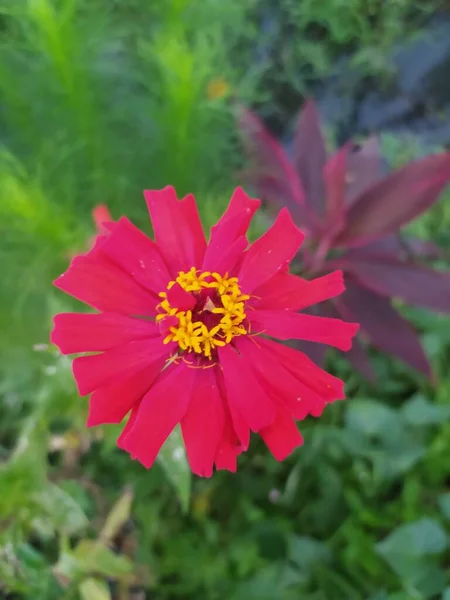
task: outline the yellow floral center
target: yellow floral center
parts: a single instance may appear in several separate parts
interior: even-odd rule
[[[157,306],[158,314],[155,320],[160,323],[170,316],[170,323],[164,343],[177,342],[180,350],[197,353],[211,360],[215,349],[230,343],[234,337],[247,334],[245,323],[246,316],[245,309],[245,301],[251,297],[242,293],[238,283],[238,278],[211,272],[200,272],[193,267],[187,272],[179,272],[178,277],[167,285],[167,291],[159,294],[161,301]],[[189,310],[183,310],[171,305],[168,296],[168,292],[177,283],[184,291],[192,294],[195,300],[195,305]]]

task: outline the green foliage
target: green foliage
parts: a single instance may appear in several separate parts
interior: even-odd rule
[[[115,447],[121,425],[86,429],[87,401],[77,395],[71,372],[71,362],[46,344],[53,314],[80,306],[51,288],[51,280],[65,269],[71,255],[88,249],[94,229],[90,213],[95,204],[107,203],[115,219],[124,213],[149,232],[141,190],[173,183],[180,194],[196,192],[204,225],[211,226],[227,203],[240,164],[230,97],[269,98],[273,91],[256,88],[269,66],[252,63],[257,21],[266,4],[259,1],[215,0],[110,0],[0,0],[0,262],[1,266],[0,373],[0,597],[22,600],[132,600],[144,589],[154,600],[261,600],[309,598],[316,600],[413,600],[450,597],[446,556],[450,518],[448,475],[450,471],[450,396],[448,319],[417,310],[404,310],[421,332],[439,381],[435,388],[398,364],[375,355],[379,381],[370,387],[334,355],[328,366],[347,381],[348,401],[328,407],[321,420],[308,419],[302,426],[306,444],[284,463],[277,463],[256,438],[236,475],[220,472],[208,481],[190,476],[178,429],[167,441],[157,463],[149,472]],[[281,14],[293,19],[290,36],[282,38],[283,77],[298,87],[298,66],[308,62],[316,74],[325,73],[333,54],[357,42],[364,53],[390,44],[411,6],[404,2],[368,3],[328,0],[324,3],[281,1]],[[448,207],[443,203],[420,222],[420,237],[433,240],[448,220]],[[388,139],[391,160],[407,161],[404,145]],[[252,233],[261,233],[267,225],[262,217]],[[373,15],[380,28],[367,26]]]
[[[270,2],[263,2],[262,21],[267,37],[261,45],[271,53],[274,63],[268,69],[268,80],[280,88],[280,101],[289,103],[289,99],[284,98],[287,84],[292,94],[292,86],[301,96],[310,93],[310,85],[330,73],[336,58],[352,54],[351,63],[367,76],[380,76],[384,83],[393,73],[388,56],[395,43],[413,35],[426,18],[444,4],[441,0],[435,0],[425,3],[412,3],[408,0],[323,0],[319,2],[312,0],[280,0],[274,9]]]
[[[162,467],[173,484],[178,495],[182,508],[184,512],[188,511],[191,491],[191,472],[188,464],[182,436],[178,426],[165,442],[158,456],[158,459]]]

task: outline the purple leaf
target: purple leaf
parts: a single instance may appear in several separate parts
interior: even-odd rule
[[[301,179],[289,159],[281,144],[271,135],[257,115],[241,105],[238,109],[238,125],[242,135],[244,149],[251,165],[239,175],[254,188],[261,199],[277,211],[284,206],[288,208],[296,222],[301,226],[311,227],[313,219],[305,204],[305,194]]]
[[[359,322],[361,327],[361,332],[366,335],[373,344],[381,350],[397,357],[407,364],[430,377],[431,369],[417,335],[412,327],[392,306],[389,300],[359,285],[357,281],[348,275],[346,279],[346,290],[343,295],[333,301],[342,316],[347,320]]]
[[[324,141],[321,130],[319,116],[317,109],[313,101],[307,101],[304,106],[301,112],[295,129],[294,146],[294,163],[303,184],[306,195],[306,201],[316,214],[322,216],[325,211],[325,191],[323,177],[323,172],[327,159],[327,155]]]
[[[399,235],[393,234],[379,239],[364,246],[356,248],[351,248],[343,255],[350,260],[356,260],[367,255],[386,255],[391,256],[394,254],[400,254],[406,250],[405,246]]]
[[[444,153],[415,161],[390,175],[374,185],[359,196],[348,210],[346,228],[340,233],[335,241],[335,245],[344,246],[356,246],[363,245],[395,232],[401,227],[432,206],[450,179],[450,153]]]
[[[365,254],[359,258],[355,258],[355,252],[351,259],[346,261],[344,255],[342,267],[347,272],[351,272],[361,284],[379,294],[390,297],[398,297],[411,304],[421,306],[441,313],[450,313],[450,273],[438,271],[424,266],[400,260],[394,256],[386,256]]]
[[[351,349],[345,355],[345,359],[349,361],[356,370],[370,382],[376,382],[376,375],[373,368],[366,350],[358,338],[358,336],[356,336],[353,341]]]
[[[440,247],[431,242],[412,237],[403,237],[398,234],[394,234],[382,238],[365,246],[350,249],[346,252],[345,257],[353,260],[353,258],[358,259],[367,255],[371,256],[376,255],[386,256],[390,258],[395,254],[398,260],[414,259],[416,257],[424,259],[434,259],[443,258],[445,254]]]
[[[360,337],[358,335],[353,338],[352,348],[343,355],[345,359],[351,363],[355,369],[359,371],[367,380],[371,382],[375,381],[376,376],[371,364],[369,358],[365,349],[358,338]],[[318,313],[323,316],[337,318],[346,319],[346,316],[340,313],[337,306],[336,306],[331,302],[327,303],[317,307]]]
[[[301,340],[296,340],[290,344],[291,346],[307,355],[317,366],[323,367],[325,361],[325,357],[329,347],[326,345],[318,343],[314,343]],[[348,352],[345,352],[346,356],[347,356]]]
[[[409,237],[404,240],[404,244],[411,255],[426,259],[434,259],[443,258],[445,254],[441,248],[434,243],[416,238]]]
[[[336,234],[344,225],[346,192],[347,182],[347,162],[351,145],[346,144],[335,153],[326,163],[323,174],[326,193],[326,222],[327,230],[332,231]]]
[[[383,177],[382,159],[381,157],[379,140],[377,136],[371,136],[361,145],[359,149],[354,148],[349,154],[347,164],[347,204],[350,206],[361,192],[369,188]]]

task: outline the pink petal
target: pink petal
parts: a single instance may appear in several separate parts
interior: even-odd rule
[[[211,228],[211,236],[205,254],[202,267],[202,271],[215,271],[221,273],[225,271],[219,271],[218,264],[221,263],[224,255],[235,242],[239,238],[245,236],[251,220],[254,214],[260,206],[260,201],[249,197],[242,188],[238,187],[233,194],[228,207],[226,211],[216,225]],[[243,242],[238,243],[242,246]]]
[[[193,390],[198,373],[197,369],[191,368],[183,362],[177,365],[174,364],[166,369],[143,399],[138,409],[138,413],[132,426],[126,434],[120,438],[120,446],[138,460],[147,468],[151,467],[161,447],[174,428],[184,417],[188,409],[192,396]]]
[[[251,293],[279,271],[287,266],[297,252],[303,240],[304,236],[294,224],[287,209],[282,209],[275,222],[269,230],[252,244],[245,254],[239,275],[239,283],[244,293]]]
[[[156,311],[155,297],[143,288],[131,277],[120,268],[106,260],[101,260],[89,255],[75,257],[66,272],[54,281],[55,286],[78,299],[101,311],[132,315],[154,315]]]
[[[126,217],[122,217],[117,223],[115,228],[101,246],[100,250],[113,262],[125,271],[140,284],[152,292],[156,296],[160,291],[165,291],[169,282],[172,278],[155,243],[129,221]]]
[[[122,443],[125,438],[128,434],[132,428],[136,420],[138,412],[138,404],[133,407],[131,411],[128,419],[121,433],[118,438],[117,442],[117,446],[122,449]],[[136,459],[132,456],[131,458]]]
[[[173,277],[180,271],[187,271],[193,266],[199,266],[202,262],[206,243],[194,199],[192,195],[179,202],[173,187],[168,186],[160,190],[145,190],[144,195],[152,222],[156,243],[170,268]]]
[[[260,332],[272,337],[284,340],[295,339],[300,339],[329,345],[345,351],[351,348],[352,339],[359,329],[359,325],[355,323],[348,323],[341,320],[284,311],[268,310],[249,311],[247,315],[252,325],[252,331],[256,333]]]
[[[101,354],[79,357],[73,361],[73,370],[80,395],[86,395],[105,385],[112,384],[121,379],[133,375],[144,367],[151,364],[163,356],[169,357],[173,345],[164,345],[160,337],[136,341],[116,347]]]
[[[214,263],[213,271],[222,274],[228,273],[231,276],[236,276],[240,267],[242,260],[244,256],[244,252],[249,245],[246,236],[242,236],[237,238],[234,243],[230,245]]]
[[[249,430],[247,426],[247,434],[248,438],[244,446],[236,433],[231,416],[230,410],[226,396],[226,390],[222,372],[221,370],[216,370],[217,380],[219,386],[222,402],[224,414],[224,425],[222,437],[218,445],[215,460],[215,465],[217,470],[227,470],[235,473],[237,469],[237,456],[248,449],[249,441]]]
[[[230,446],[233,452],[236,454],[247,451],[250,443],[250,428],[248,423],[235,403],[230,403],[222,369],[217,372],[217,379],[222,399],[225,416],[224,438],[227,438],[224,441],[225,446]],[[226,423],[229,422],[229,427]]]
[[[318,411],[322,412],[325,405],[326,400],[315,391],[306,385],[297,377],[288,371],[271,349],[266,347],[253,338],[247,339],[242,337],[237,340],[236,345],[240,353],[247,356],[257,378],[267,391],[274,404],[280,409],[284,409],[297,420],[302,420],[309,414],[316,415]],[[331,395],[327,392],[327,398]]]
[[[206,477],[211,477],[217,449],[222,438],[224,427],[225,415],[216,376],[215,369],[211,368],[198,371],[189,409],[181,421],[181,427],[190,466],[192,471],[199,476]]]
[[[303,353],[290,347],[268,339],[262,338],[258,338],[258,345],[268,350],[272,357],[271,363],[279,362],[302,383],[314,391],[328,402],[345,398],[343,382],[339,379],[328,373],[319,367],[313,362]]]
[[[237,442],[230,416],[226,415],[223,434],[222,438],[219,442],[215,458],[215,465],[217,470],[227,470],[231,472],[236,472],[237,468],[237,452],[235,446]]]
[[[286,457],[290,455],[295,448],[303,444],[303,439],[295,423],[291,417],[282,411],[279,411],[273,424],[266,428],[262,429],[259,433],[276,460],[283,461]]]
[[[104,227],[106,231],[105,234],[97,234],[91,242],[91,248],[89,252],[81,255],[88,256],[92,259],[94,259],[102,264],[112,264],[105,256],[101,254],[100,249],[103,244],[106,240],[109,234],[109,230],[106,229],[107,224],[105,222]],[[115,223],[110,225],[116,225]]]
[[[275,418],[276,412],[274,405],[252,371],[250,363],[245,355],[238,354],[235,349],[228,345],[218,349],[219,359],[222,369],[228,402],[236,431],[235,413],[242,416],[246,424],[251,430],[256,432],[272,423]]]
[[[192,247],[190,250],[192,261],[192,265],[199,265],[202,263],[206,249],[207,244],[203,228],[198,211],[194,195],[193,194],[189,194],[180,201],[183,215],[189,231],[191,235],[191,241]]]
[[[257,288],[254,292],[254,296],[249,303],[256,309],[287,309],[295,311],[303,309],[339,295],[345,290],[342,271],[338,270],[310,281],[305,280],[297,276],[286,273],[279,273]]]
[[[186,311],[191,309],[195,306],[197,301],[194,296],[190,293],[186,292],[177,282],[167,292],[167,298],[171,306],[178,308],[178,310]]]
[[[235,188],[226,211],[216,225],[211,229],[220,229],[219,225],[234,217],[241,217],[241,221],[240,226],[235,228],[235,238],[246,234],[251,220],[255,212],[260,208],[261,202],[259,199],[252,198],[244,191],[242,187],[239,186]]]
[[[87,423],[87,427],[108,423],[117,423],[121,422],[128,412],[136,405],[140,402],[164,367],[167,358],[163,356],[148,364],[142,369],[133,373],[133,374],[111,384],[107,384],[94,391],[89,400],[89,413]]]
[[[104,351],[119,345],[139,339],[157,336],[159,332],[155,324],[147,320],[135,319],[114,313],[87,314],[77,313],[65,313],[54,316],[54,328],[51,334],[51,341],[58,346],[62,354]]]

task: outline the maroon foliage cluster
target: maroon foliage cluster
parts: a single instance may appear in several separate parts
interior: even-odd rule
[[[430,375],[430,366],[415,331],[393,306],[393,298],[436,311],[450,313],[450,273],[436,270],[425,264],[425,259],[438,257],[439,251],[433,244],[399,236],[399,229],[433,206],[450,179],[450,153],[441,153],[417,160],[383,177],[378,140],[372,137],[359,148],[348,142],[330,157],[327,153],[317,111],[313,102],[307,102],[298,119],[295,130],[292,157],[270,133],[255,114],[242,107],[239,112],[239,123],[249,164],[243,174],[246,181],[264,202],[269,211],[276,211],[284,206],[288,207],[295,221],[305,231],[307,243],[299,259],[303,273],[316,276],[341,268],[345,274],[346,292],[335,300],[320,305],[317,312],[325,316],[339,316],[345,320],[359,322],[361,326],[361,336],[347,356],[354,366],[369,378],[373,378],[373,372],[364,346],[367,340],[384,352],[396,356],[415,369]]]

